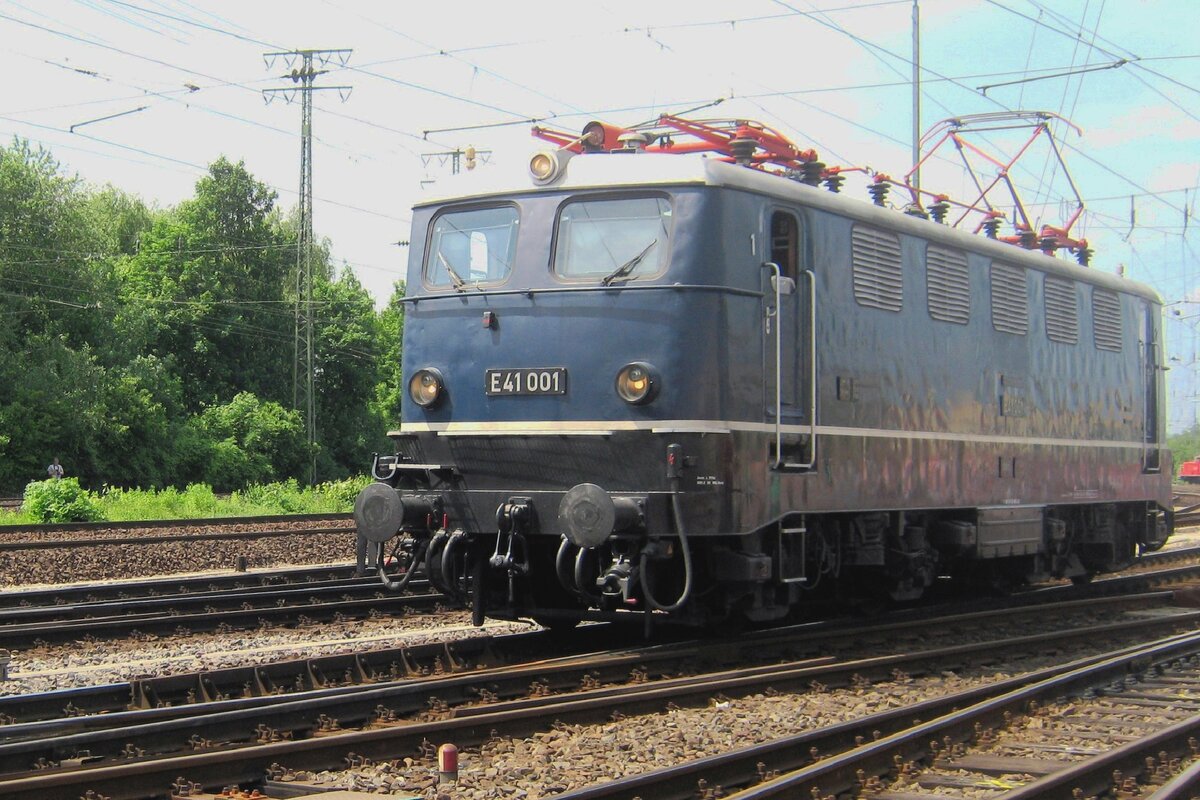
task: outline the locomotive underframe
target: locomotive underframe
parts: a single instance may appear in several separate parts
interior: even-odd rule
[[[1126,565],[1141,551],[1160,547],[1168,529],[1164,499],[1152,496],[1159,483],[1142,471],[1138,448],[1052,448],[1046,445],[879,437],[876,431],[819,438],[813,470],[789,473],[770,468],[772,435],[760,432],[691,433],[676,431],[617,431],[605,436],[450,436],[431,433],[396,436],[397,456],[375,468],[401,499],[427,510],[402,526],[407,535],[427,542],[434,581],[473,604],[477,619],[534,617],[544,622],[629,618],[650,608],[672,607],[674,620],[702,625],[735,615],[760,620],[781,617],[810,596],[916,598],[939,578],[1004,585],[1053,576],[1079,580]],[[635,510],[599,542],[583,544],[558,514],[568,486],[596,482],[607,496]],[[670,444],[682,457],[674,474],[666,462]],[[1079,487],[1078,475],[1094,476],[1095,485]],[[684,550],[691,556],[691,581],[686,578]],[[1023,471],[1039,476],[1036,484],[1022,480]],[[862,487],[852,496],[839,487]]]

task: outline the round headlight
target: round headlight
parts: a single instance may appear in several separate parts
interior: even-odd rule
[[[551,153],[543,151],[537,153],[530,158],[529,169],[532,176],[536,182],[542,183],[550,181],[554,176],[557,169],[557,161]]]
[[[444,386],[441,375],[436,369],[424,368],[415,372],[409,382],[409,393],[412,400],[421,407],[428,408],[432,407],[438,403],[443,394]]]
[[[623,400],[632,404],[642,404],[650,402],[657,395],[660,383],[656,370],[648,364],[643,362],[633,362],[623,367],[618,373],[616,379],[616,391]]]

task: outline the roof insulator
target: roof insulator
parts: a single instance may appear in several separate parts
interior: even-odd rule
[[[878,180],[867,187],[875,205],[884,207],[890,186],[889,182],[885,180]]]
[[[833,193],[839,193],[842,185],[845,180],[844,176],[837,174],[831,174],[824,178],[824,184],[829,191]]]
[[[987,218],[982,224],[982,227],[987,237],[993,239],[997,239],[1000,222],[1000,218]]]
[[[944,224],[949,208],[949,203],[944,199],[938,199],[938,201],[931,205],[929,210],[931,216],[934,221],[940,224]]]
[[[729,142],[729,149],[736,163],[743,165],[748,165],[751,163],[757,144],[753,139],[747,138],[735,138]]]
[[[804,163],[801,167],[802,176],[799,180],[803,183],[815,187],[820,183],[822,174],[825,168],[825,164],[819,161],[810,161]]]

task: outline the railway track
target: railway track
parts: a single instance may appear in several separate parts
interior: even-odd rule
[[[1053,615],[1037,607],[939,619],[933,627],[919,619],[855,630],[852,645],[843,626],[821,631],[798,629],[751,634],[729,642],[682,642],[413,680],[390,681],[363,687],[339,687],[281,697],[242,698],[181,709],[167,708],[67,720],[4,727],[0,755],[0,796],[77,797],[89,790],[118,799],[154,796],[181,776],[203,787],[258,780],[273,763],[316,769],[342,765],[348,751],[370,759],[420,752],[423,741],[456,741],[461,747],[494,735],[524,736],[558,721],[600,721],[618,712],[626,714],[706,702],[715,694],[738,695],[767,690],[798,690],[890,679],[898,668],[915,675],[1042,648],[1057,650],[1066,642],[1089,643],[1196,626],[1200,612],[1166,608],[1168,595],[1160,593],[1131,600],[1092,601],[1057,608]],[[1043,622],[1041,632],[963,643],[971,632],[1001,630],[1003,616],[1020,631]],[[886,642],[890,655],[852,655],[867,642]],[[1124,616],[1129,603],[1159,607],[1159,613]],[[1117,617],[1103,621],[1090,618],[1105,604]],[[924,648],[911,648],[909,637],[924,642]],[[700,662],[715,664],[715,670],[699,671]],[[841,659],[832,653],[851,648]]]
[[[513,658],[495,655],[495,648],[441,645],[423,649],[404,648],[372,654],[359,653],[264,666],[210,672],[195,675],[147,679],[126,684],[0,700],[0,721],[17,722],[0,728],[0,741],[18,745],[22,736],[70,741],[69,735],[99,735],[113,725],[134,719],[141,720],[133,726],[174,724],[203,717],[224,718],[226,723],[234,724],[228,714],[275,713],[281,703],[299,703],[299,721],[276,727],[269,725],[250,739],[227,735],[219,729],[210,736],[193,730],[198,739],[190,745],[202,751],[226,741],[240,741],[243,747],[269,746],[259,739],[278,739],[274,744],[284,743],[290,734],[293,744],[333,735],[335,729],[364,725],[366,733],[378,726],[406,718],[410,724],[431,721],[424,718],[448,714],[461,719],[477,713],[463,704],[508,696],[523,709],[537,698],[518,696],[536,684],[545,687],[534,692],[571,688],[571,682],[535,681],[528,672],[517,679],[529,681],[523,689],[508,688],[504,694],[487,687],[459,689],[463,694],[453,702],[426,692],[419,703],[411,697],[390,711],[378,711],[385,704],[363,705],[379,698],[361,692],[389,690],[388,684],[410,684],[427,689],[443,679],[479,680],[482,667],[496,667]],[[1155,571],[1098,580],[1087,587],[1061,586],[1040,589],[1013,599],[1017,603],[1048,603],[1064,597],[1102,597],[1141,588],[1175,585],[1200,578],[1200,567],[1188,566],[1162,569],[1171,563],[1196,559],[1198,549],[1181,549],[1148,555],[1141,566]],[[158,580],[132,589],[143,600],[157,600],[153,595],[173,593],[176,597],[163,599],[202,603],[225,587],[235,590],[229,594],[257,594],[268,598],[279,587],[272,582],[283,579],[280,573]],[[808,627],[804,634],[824,643],[791,648],[789,662],[797,669],[807,669],[796,662],[809,661],[815,666],[818,652],[823,658],[838,650],[834,643],[846,637],[847,623],[843,620],[831,626],[826,634]],[[113,602],[137,608],[129,602],[130,584],[73,588],[69,591],[101,591],[105,596],[76,595],[71,605],[91,606],[94,611]],[[345,589],[350,567],[344,566],[321,571],[286,571],[296,577],[305,572],[308,594],[323,581],[344,582],[336,588]],[[59,763],[50,772],[60,772],[77,760],[81,765],[114,764],[88,747],[82,747],[70,757],[46,758],[44,764]],[[712,643],[705,643],[700,649],[692,651],[675,670],[664,667],[659,676],[648,670],[635,680],[642,681],[668,677],[674,672],[694,670],[694,663],[702,657],[712,660]],[[917,631],[945,622],[930,622],[937,609],[916,609],[905,612],[909,619],[894,624]],[[885,626],[860,626],[853,634],[863,640],[896,641],[896,630]],[[577,687],[589,686],[605,678],[618,683],[616,674],[600,673],[593,667],[574,682]],[[13,595],[28,593],[0,593],[0,603],[9,603],[8,611],[0,611],[0,619],[10,611],[30,613],[29,608],[13,607]],[[295,606],[278,611],[277,620],[285,621],[309,612]],[[668,657],[637,652],[632,663],[648,660],[669,665]],[[164,629],[174,630],[182,618],[167,613],[160,621]],[[383,606],[374,597],[349,613],[359,613]],[[595,627],[581,631],[584,643],[596,647]],[[111,622],[103,617],[86,621],[94,636],[98,620],[102,628]],[[608,665],[635,675],[636,670],[618,659]],[[323,701],[330,704],[313,719],[309,706]],[[56,591],[41,592],[38,602],[48,607]],[[249,615],[254,609],[241,609],[243,624],[252,624]],[[754,644],[748,652],[762,658],[762,644]],[[580,711],[579,719],[585,719],[600,706],[610,709],[603,705]],[[153,753],[152,748],[134,744],[134,752]],[[162,743],[157,732],[147,740],[157,747]],[[702,696],[706,690],[690,695],[680,687],[684,699]],[[204,624],[212,626],[230,623],[211,618]],[[642,708],[638,701],[631,701],[630,710]],[[556,649],[564,650],[564,640],[557,640]],[[733,670],[742,677],[751,678],[744,670]],[[490,704],[485,704],[481,713],[491,713]],[[776,674],[773,680],[786,682],[787,678]],[[103,793],[116,797],[141,795]],[[128,624],[135,615],[122,614]],[[125,630],[145,627],[127,624]],[[346,613],[350,609],[342,608],[331,613]],[[0,797],[21,795],[6,794],[0,787]],[[1055,641],[1063,641],[1063,635],[1054,634]],[[178,707],[194,703],[193,710]],[[725,667],[738,661],[722,661]],[[375,583],[374,579],[367,579],[363,585]],[[261,625],[261,615],[252,621]],[[39,793],[30,796],[59,796]],[[750,658],[746,652],[736,658]],[[198,616],[214,613],[208,609]],[[137,717],[139,713],[158,715]],[[27,596],[24,603],[35,603]],[[805,678],[824,681],[829,678]],[[536,674],[542,676],[541,664]],[[257,580],[257,586],[246,585]]]
[[[694,797],[699,780],[730,800],[836,796],[847,791],[879,800],[913,800],[978,796],[981,791],[1009,787],[1002,800],[1068,800],[1105,794],[1116,783],[1127,792],[1134,787],[1122,783],[1145,773],[1161,782],[1178,770],[1178,758],[1193,755],[1200,717],[1159,713],[1179,687],[1200,687],[1200,634],[1194,632],[1085,659],[899,709],[669,769],[561,795],[564,800],[608,800],[646,796],[668,800]],[[1032,742],[1001,742],[996,731],[1017,728],[1016,721],[1030,718],[1066,722],[1054,737]],[[1139,717],[1132,725],[1146,735],[1126,738],[1103,730],[1104,720],[1119,708],[1124,715]],[[1077,757],[1074,763],[994,752],[1007,748]],[[1123,743],[1115,749],[1103,746],[1114,738]],[[1135,691],[1138,685],[1157,691],[1157,695]]]
[[[413,581],[411,593],[398,594],[388,591],[373,577],[308,581],[295,585],[269,586],[128,599],[0,609],[0,646],[15,647],[90,637],[97,638],[120,636],[237,629],[379,615],[399,616],[411,611],[432,611],[447,601],[441,593],[430,590],[425,582]]]
[[[326,565],[246,572],[227,572],[204,575],[158,578],[102,583],[75,584],[35,589],[20,588],[0,591],[0,609],[41,607],[174,596],[301,584],[355,578],[355,567],[351,564]]]
[[[189,543],[210,541],[251,540],[324,534],[352,534],[355,530],[352,518],[344,514],[323,514],[165,521],[133,522],[73,523],[19,526],[0,526],[0,552],[11,551],[73,549],[103,545],[150,545],[180,542]]]
[[[244,575],[175,579],[157,579],[149,582],[0,593],[0,647],[17,648],[39,643],[59,642],[81,637],[108,638],[132,635],[243,629],[305,621],[316,621],[432,610],[447,602],[443,595],[429,590],[425,582],[417,580],[410,587],[416,594],[398,595],[384,590],[375,577],[351,578],[349,566],[267,572],[256,580]],[[1168,586],[1200,578],[1200,564],[1148,571],[1148,566],[1200,559],[1200,549],[1188,549],[1147,556],[1142,572],[1098,581],[1082,590],[1095,597]],[[1071,587],[1053,587],[1028,593],[1029,602],[1040,602],[1067,595]]]
[[[429,591],[427,583],[418,577],[411,585],[412,595],[400,596],[383,591],[374,577],[354,578],[351,565],[184,578],[0,594],[0,646],[19,648],[80,637],[119,637],[135,633],[172,635],[184,632],[243,629],[287,624],[299,618],[307,621],[436,610],[445,599]],[[325,661],[318,659],[256,667],[237,668],[162,679],[147,679],[129,687],[99,687],[94,690],[72,689],[59,700],[52,692],[46,701],[50,709],[89,709],[114,713],[132,705],[185,703],[188,693],[194,698],[237,696],[248,686],[317,688],[326,684],[325,675],[351,675],[340,682],[370,682],[372,675],[395,672],[395,663],[407,675],[415,674],[402,655],[383,652]],[[950,607],[965,611],[984,612],[999,606],[1009,608],[1084,598],[1104,598],[1180,585],[1200,579],[1200,565],[1168,566],[1200,559],[1200,547],[1161,553],[1146,557],[1139,571],[1081,586],[1064,585],[1039,589],[998,601],[961,602],[891,612],[892,625],[926,626],[929,618],[945,615]],[[28,711],[14,711],[0,698],[0,719],[30,720]],[[842,618],[823,626],[842,633],[849,627],[862,628],[861,621]],[[446,670],[456,659],[447,653]]]

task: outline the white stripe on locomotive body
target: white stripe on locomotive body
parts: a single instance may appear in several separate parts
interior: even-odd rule
[[[1161,305],[1159,294],[1146,285],[1108,273],[1076,265],[1062,257],[1055,257],[905,214],[844,193],[835,193],[765,172],[697,155],[640,154],[587,154],[570,158],[561,178],[545,186],[535,186],[526,170],[498,166],[459,175],[447,181],[448,188],[457,190],[417,204],[414,208],[506,196],[591,189],[664,187],[674,185],[705,185],[738,189],[821,210],[906,235],[991,257],[994,261],[1021,266],[1127,294],[1137,295]]]
[[[535,421],[521,420],[435,423],[403,422],[400,431],[389,432],[390,436],[431,432],[443,436],[548,436],[571,435],[610,436],[620,432],[639,431],[668,434],[730,434],[734,432],[774,434],[776,429],[772,423],[690,420],[564,421],[559,420]],[[880,439],[918,440],[990,444],[1142,450],[1155,449],[1160,445],[1140,441],[1088,440],[1041,437],[1020,437],[980,434],[845,427],[817,425],[815,431],[818,436],[856,437]],[[784,425],[781,430],[786,434],[808,434],[812,429],[807,425]]]

